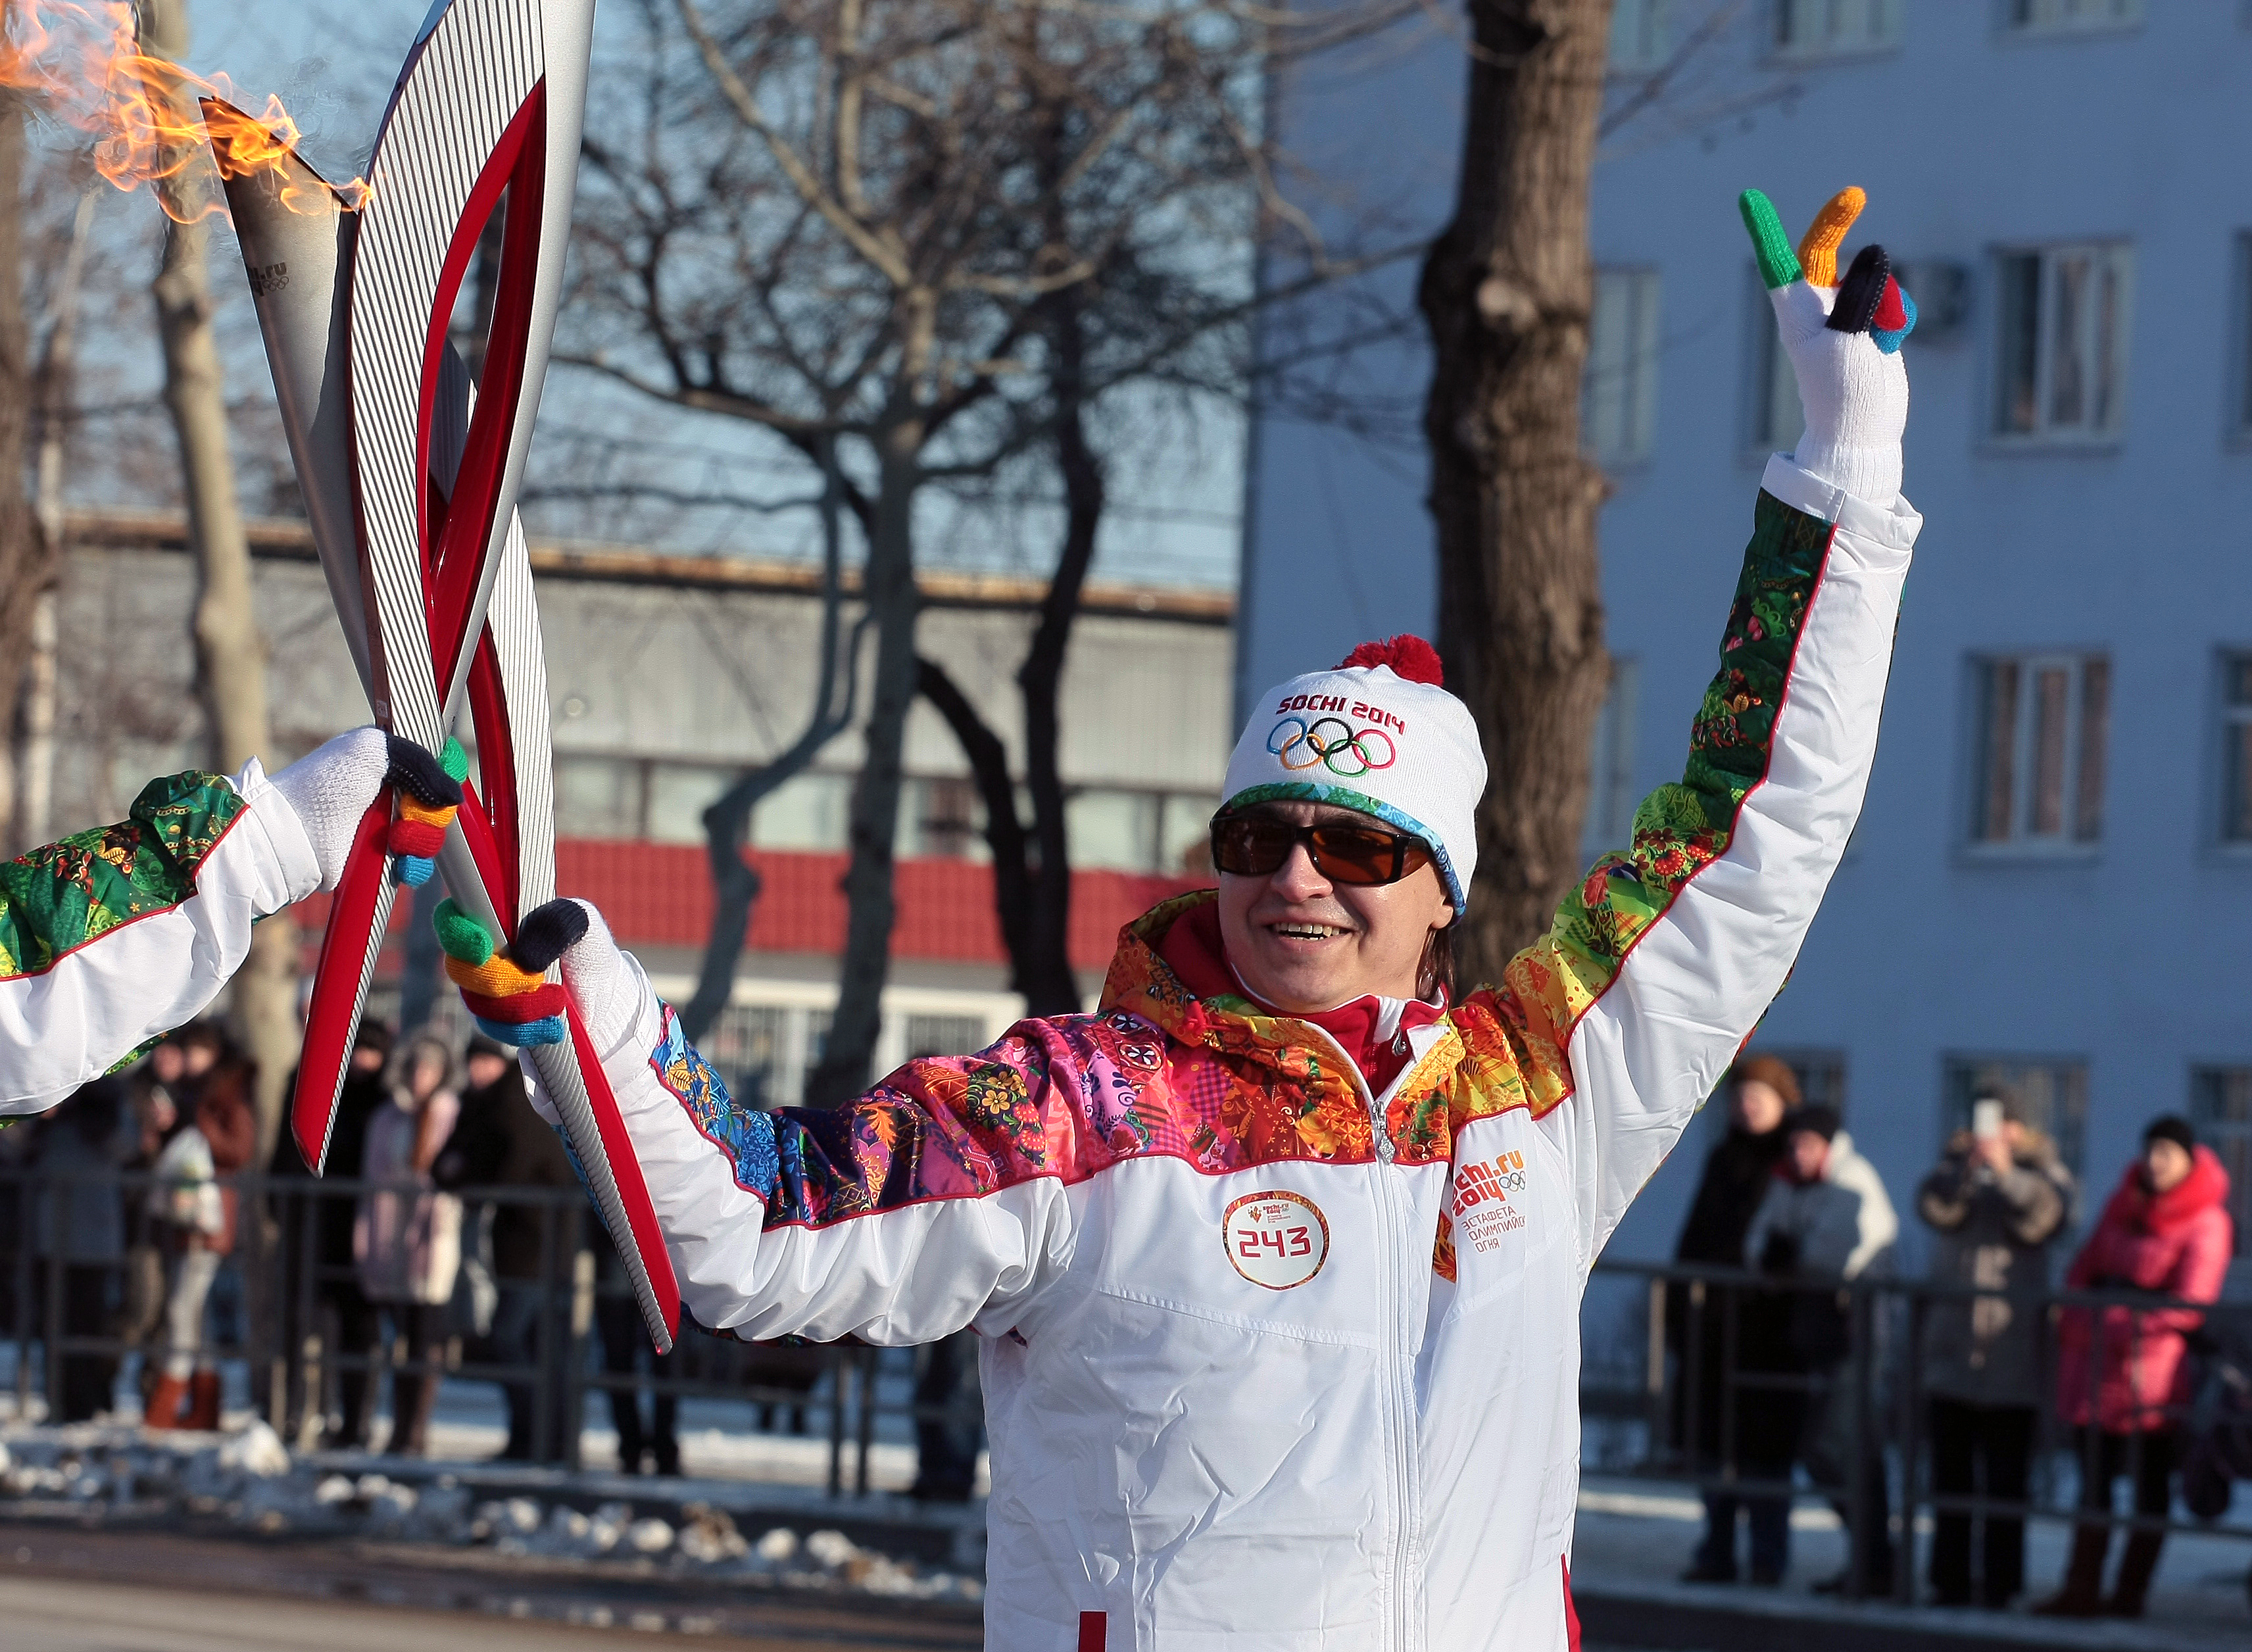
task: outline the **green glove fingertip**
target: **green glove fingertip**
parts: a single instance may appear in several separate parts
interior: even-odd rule
[[[433,924],[444,954],[476,968],[490,959],[497,947],[494,939],[483,925],[462,911],[450,897],[440,902],[433,916]]]
[[[1762,283],[1770,291],[1788,285],[1802,278],[1802,268],[1795,251],[1769,199],[1757,189],[1748,189],[1738,198],[1741,215],[1753,242]]]
[[[467,781],[469,771],[468,761],[464,749],[457,739],[449,736],[440,755],[441,765],[445,773],[458,783]]]

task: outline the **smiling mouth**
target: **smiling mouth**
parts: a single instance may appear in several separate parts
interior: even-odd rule
[[[1311,923],[1269,925],[1270,931],[1282,939],[1315,941],[1341,937],[1350,932],[1340,927]]]

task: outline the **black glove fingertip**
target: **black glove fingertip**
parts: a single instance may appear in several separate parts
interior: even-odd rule
[[[528,971],[544,971],[587,933],[589,923],[586,908],[577,900],[566,898],[549,901],[519,920],[510,954],[518,966]]]
[[[1830,330],[1848,333],[1870,332],[1891,271],[1887,254],[1879,244],[1864,246],[1856,256],[1840,288],[1826,323]]]
[[[397,735],[386,733],[389,763],[386,781],[408,792],[426,806],[435,808],[459,807],[463,796],[461,784],[444,771],[439,758],[414,742]]]

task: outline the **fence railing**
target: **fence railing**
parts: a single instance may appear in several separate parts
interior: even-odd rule
[[[1896,1279],[1862,1280],[1842,1285],[1773,1279],[1737,1268],[1603,1260],[1596,1278],[1639,1284],[1643,1317],[1632,1387],[1618,1380],[1625,1367],[1613,1364],[1610,1381],[1582,1385],[1587,1413],[1644,1423],[1646,1446],[1630,1472],[1750,1502],[1794,1496],[1793,1465],[1805,1459],[1805,1411],[1820,1405],[1843,1419],[1840,1476],[1824,1488],[1840,1505],[1851,1544],[1844,1593],[1916,1603],[1922,1585],[1913,1538],[1921,1515],[1956,1515],[2252,1538],[2252,1524],[2115,1512],[2108,1487],[2097,1508],[2060,1497],[2065,1462],[2077,1466],[2075,1488],[2103,1475],[2103,1393],[2123,1338],[2138,1343],[2159,1332],[2145,1329],[2146,1315],[2179,1309],[2198,1315],[2206,1331],[2232,1322],[2252,1332],[2252,1304],[2201,1304],[2126,1289],[1989,1292],[1955,1284]],[[1931,1315],[1943,1306],[1984,1304],[2026,1316],[2027,1375],[2012,1398],[2034,1413],[2033,1482],[2026,1498],[1937,1491],[1932,1487],[1927,1425],[1934,1394],[1927,1357]],[[2068,1425],[2057,1416],[2059,1325],[2070,1310],[2086,1310],[2088,1427]],[[2176,1404],[2169,1392],[2132,1393],[2123,1467],[2131,1481],[2160,1433],[2188,1428],[2194,1401]],[[1809,1308],[1818,1309],[1834,1341],[1812,1357],[1783,1328]],[[1765,1434],[1766,1451],[1748,1450],[1742,1436],[1748,1424]],[[1747,1318],[1760,1321],[1759,1347],[1748,1346]]]
[[[508,1214],[537,1226],[537,1265],[532,1274],[491,1280],[499,1293],[517,1295],[525,1332],[513,1347],[497,1347],[469,1322],[453,1322],[420,1361],[407,1356],[402,1319],[374,1303],[380,1335],[358,1347],[339,1342],[359,1276],[347,1246],[340,1246],[364,1196],[429,1197],[427,1188],[337,1178],[271,1178],[245,1174],[219,1178],[237,1202],[233,1254],[243,1307],[239,1331],[201,1344],[198,1362],[246,1364],[257,1411],[292,1443],[311,1437],[339,1403],[343,1378],[362,1378],[372,1417],[381,1375],[434,1374],[517,1389],[531,1411],[528,1461],[577,1468],[585,1400],[591,1392],[698,1397],[747,1403],[803,1434],[815,1421],[828,1447],[827,1488],[832,1496],[870,1490],[872,1452],[883,1418],[960,1422],[951,1408],[884,1396],[879,1380],[880,1350],[856,1343],[795,1346],[738,1342],[685,1329],[661,1371],[601,1357],[605,1329],[638,1348],[645,1339],[628,1284],[597,1266],[607,1242],[577,1188],[462,1187],[449,1193],[462,1207],[462,1253],[472,1260],[489,1225]],[[122,1329],[112,1307],[152,1271],[151,1252],[173,1263],[186,1243],[184,1231],[142,1215],[156,1184],[147,1171],[80,1176],[0,1165],[0,1340],[14,1343],[16,1415],[28,1416],[35,1393],[54,1416],[73,1358],[115,1367],[133,1354],[161,1363],[169,1349],[161,1311]],[[468,1288],[454,1299],[468,1322]],[[104,1299],[100,1313],[89,1312],[89,1292]]]
[[[2100,1430],[2073,1431],[2056,1418],[2056,1322],[2068,1309],[2090,1309],[2088,1394],[2100,1396],[2116,1338],[2139,1336],[2144,1315],[2175,1308],[2252,1326],[2252,1306],[2200,1305],[2125,1291],[1991,1292],[1891,1278],[1837,1287],[1769,1280],[1739,1269],[1604,1260],[1595,1276],[1637,1294],[1642,1317],[1630,1380],[1616,1363],[1582,1383],[1588,1414],[1641,1422],[1644,1445],[1628,1472],[1749,1501],[1792,1497],[1804,1428],[1776,1426],[1823,1406],[1843,1417],[1841,1475],[1824,1489],[1842,1503],[1852,1539],[1846,1593],[1915,1601],[1920,1586],[1910,1536],[1926,1513],[2068,1522],[2252,1538],[2252,1525],[2111,1512],[2061,1500],[2060,1466],[2077,1455],[2082,1475],[2100,1472]],[[596,1357],[605,1315],[636,1339],[640,1326],[623,1277],[604,1277],[594,1247],[606,1246],[578,1189],[460,1188],[465,1255],[485,1222],[508,1213],[537,1225],[537,1267],[497,1285],[530,1298],[529,1329],[518,1348],[494,1348],[462,1325],[419,1363],[408,1359],[395,1322],[371,1345],[339,1345],[339,1303],[358,1276],[337,1239],[364,1194],[424,1190],[345,1180],[242,1177],[221,1178],[238,1199],[234,1256],[244,1300],[240,1336],[202,1350],[206,1358],[246,1363],[257,1408],[288,1438],[312,1430],[350,1373],[374,1386],[379,1373],[428,1372],[513,1387],[531,1399],[530,1461],[579,1467],[580,1419],[589,1392],[652,1393],[749,1402],[768,1417],[820,1418],[831,1496],[869,1491],[872,1449],[883,1418],[961,1423],[953,1410],[881,1395],[878,1350],[856,1344],[789,1347],[684,1333],[666,1370],[622,1369]],[[154,1241],[177,1247],[178,1236],[141,1219],[153,1183],[147,1172],[68,1176],[0,1164],[0,1342],[14,1343],[17,1416],[39,1394],[52,1415],[71,1361],[164,1356],[163,1316],[130,1336],[88,1312],[86,1293],[120,1294]],[[1936,1491],[1928,1471],[1926,1341],[1931,1316],[1941,1305],[2004,1301],[2032,1319],[2036,1463],[2046,1467],[2026,1499]],[[1820,1358],[1776,1348],[1777,1305],[1818,1304],[1831,1340]],[[2186,1425],[2188,1408],[2150,1393],[2138,1409],[2163,1426]],[[1746,1347],[1746,1317],[1766,1316],[1768,1346]],[[1759,1450],[1741,1437],[1749,1416],[1768,1433]],[[2129,1475],[2146,1436],[2129,1435]]]

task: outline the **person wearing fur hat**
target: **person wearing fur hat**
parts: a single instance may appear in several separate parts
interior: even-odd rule
[[[2059,1323],[2056,1401],[2058,1419],[2075,1431],[2082,1469],[2081,1509],[2108,1515],[2116,1479],[2132,1479],[2137,1515],[2164,1518],[2172,1508],[2172,1476],[2179,1454],[2179,1418],[2189,1398],[2188,1338],[2204,1322],[2194,1308],[2141,1308],[2123,1305],[2100,1308],[2068,1308]],[[2217,1301],[2235,1246],[2228,1171],[2186,1119],[2166,1114],[2145,1128],[2142,1153],[2130,1166],[2066,1274],[2071,1290],[2134,1292],[2186,1302]],[[2033,1610],[2057,1616],[2140,1615],[2164,1546],[2164,1530],[2130,1530],[2109,1599],[2102,1592],[2110,1528],[2097,1519],[2078,1524],[2061,1589]]]
[[[1594,1260],[1782,985],[1854,827],[1873,760],[1901,591],[1922,518],[1899,496],[1910,306],[1873,246],[1839,280],[1835,253],[1862,200],[1851,190],[1826,206],[1796,253],[1762,195],[1740,202],[1808,418],[1796,452],[1770,461],[1682,775],[1642,804],[1631,843],[1602,857],[1564,899],[1550,931],[1484,985],[1453,979],[1450,933],[1471,902],[1486,744],[1426,644],[1394,638],[1277,684],[1252,705],[1210,832],[1219,887],[1168,900],[1123,931],[1096,1011],[1024,1021],[977,1056],[914,1060],[840,1109],[761,1113],[733,1100],[592,907],[566,900],[525,915],[508,954],[520,970],[554,961],[619,1106],[690,1314],[734,1336],[918,1343],[976,1328],[991,1451],[985,1643],[997,1652],[1177,1647],[1562,1649],[1577,1639],[1567,1566],[1578,1488],[1580,1300]],[[393,750],[361,741],[247,790],[273,850],[220,842],[200,864],[263,892],[186,916],[217,931],[212,966],[232,968],[258,905],[330,880]],[[0,1102],[21,1107],[75,1075],[47,1064]],[[0,1050],[15,1013],[0,982]],[[96,995],[121,1037],[128,1012]]]

